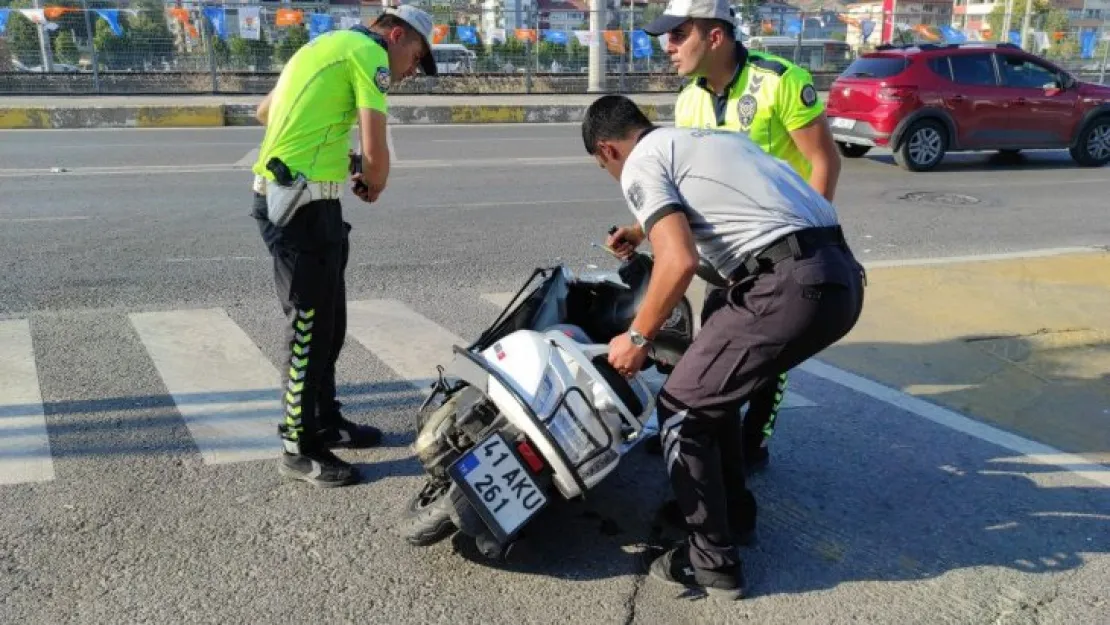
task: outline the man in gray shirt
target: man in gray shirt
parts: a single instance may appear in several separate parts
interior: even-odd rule
[[[755,499],[745,485],[738,409],[755,391],[845,336],[856,324],[863,306],[863,271],[843,237],[834,207],[784,162],[768,155],[743,134],[716,130],[655,127],[630,99],[620,96],[602,96],[589,107],[582,128],[585,149],[619,182],[638,225],[619,229],[609,240],[618,255],[625,256],[647,237],[656,256],[647,292],[629,331],[610,342],[609,362],[626,377],[642,369],[652,340],[688,288],[702,255],[728,283],[705,307],[702,328],[659,392],[658,411],[665,464],[690,539],[659,556],[651,565],[652,577],[730,598],[743,597],[743,576],[736,544],[755,530]]]

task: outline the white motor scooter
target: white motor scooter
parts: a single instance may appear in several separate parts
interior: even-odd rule
[[[617,468],[622,457],[656,430],[654,393],[641,372],[627,380],[608,363],[609,340],[627,330],[647,289],[653,261],[649,255],[636,252],[618,271],[576,275],[563,265],[536,270],[495,321],[469,348],[455,347],[453,361],[439,369],[439,377],[418,416],[416,439],[412,447],[428,476],[420,491],[411,498],[402,517],[402,532],[410,545],[429,546],[457,532],[473,537],[482,555],[500,560],[523,530],[554,498],[574,499],[584,496]],[[690,303],[683,298],[653,341],[645,367],[669,373],[691,341],[694,327]],[[713,277],[704,262],[699,274]]]

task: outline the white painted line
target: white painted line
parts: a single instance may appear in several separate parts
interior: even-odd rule
[[[233,164],[239,167],[252,167],[258,158],[259,148],[256,147],[249,152]]]
[[[173,399],[206,463],[211,465],[274,458],[281,453],[276,427],[282,412],[279,392],[280,374],[249,337],[220,308],[130,314],[129,318]]]
[[[53,217],[5,218],[0,218],[0,223],[28,223],[51,222],[78,221],[89,220],[91,216],[55,216]]]
[[[816,360],[809,360],[798,367],[807,373],[820,377],[893,406],[930,421],[1022,455],[1028,462],[1049,466],[1057,466],[1103,486],[1110,487],[1110,467],[1093,462],[1076,454],[1069,454],[1049,446],[1009,433],[930,402],[909,395],[854,374]]]
[[[49,481],[55,478],[42,398],[37,374],[30,323],[24,319],[0,321],[0,341],[4,354],[0,361],[0,451],[0,484],[13,484]]]
[[[465,348],[469,343],[436,323],[419,314],[400,301],[392,300],[362,300],[348,302],[347,319],[348,333],[401,378],[417,388],[427,392],[429,383],[437,377],[436,365],[447,365],[453,356],[452,345],[458,345]]]
[[[1106,249],[1097,247],[1064,247],[991,254],[894,260],[861,262],[867,268],[902,267],[974,262],[982,262],[1056,256],[1069,254],[1106,252]]]
[[[95,175],[177,174],[204,173],[249,172],[251,166],[232,164],[198,164],[192,165],[109,166],[72,168],[62,172],[55,173],[46,168],[30,169],[0,169],[0,178],[36,176],[51,176],[55,177]],[[439,159],[407,161],[396,164],[392,169],[469,168],[490,168],[510,166],[539,166],[548,167],[570,165],[586,165],[594,162],[588,157],[573,156],[575,157],[514,157],[483,159],[471,159],[449,160]]]
[[[550,135],[544,136],[512,137],[495,137],[481,136],[472,138],[458,139],[431,139],[426,141],[434,143],[464,143],[471,144],[479,142],[506,142],[529,141],[535,142],[542,141],[549,141],[552,139],[573,141],[577,143],[582,140],[574,135],[558,137]]]
[[[242,261],[254,261],[271,260],[270,257],[240,256],[233,256],[231,257],[221,257],[199,258],[182,257],[168,258],[164,259],[164,262],[171,263],[215,262],[226,262],[231,261],[235,262]]]

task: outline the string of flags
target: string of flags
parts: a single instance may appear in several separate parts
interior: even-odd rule
[[[509,36],[521,42],[567,45],[572,34],[579,44],[586,47],[595,46],[594,33],[589,30],[565,30],[518,28],[510,30],[503,28],[487,29],[481,37],[475,25],[454,25],[455,39],[464,44],[478,45],[483,38],[490,43],[507,43]],[[280,28],[305,25],[310,40],[335,28],[347,29],[359,23],[357,16],[334,16],[329,13],[308,13],[302,9],[278,8],[274,12],[274,26]],[[975,30],[965,32],[948,25],[938,26],[900,22],[892,26],[926,41],[953,43],[989,40],[992,33]],[[630,34],[620,30],[603,30],[600,35],[608,51],[618,54],[627,54],[626,35],[634,58],[648,58],[654,53],[650,35],[641,30],[633,30]],[[68,13],[79,13],[83,8],[48,6],[42,8],[0,9],[0,36],[6,31],[11,11],[17,11],[30,21],[53,31],[58,28],[57,20]],[[261,38],[261,6],[238,6],[233,8],[238,17],[238,35],[243,38],[257,40]],[[216,36],[225,40],[229,37],[227,9],[223,6],[204,6],[200,13],[211,25]],[[837,18],[852,29],[857,29],[861,42],[868,43],[876,29],[877,20],[840,13]],[[89,10],[105,22],[114,36],[123,36],[124,30],[119,18],[121,13],[137,15],[136,9],[118,9],[98,8]],[[780,27],[766,20],[756,26],[765,34],[779,34],[795,36],[803,32],[803,21],[798,18],[784,20]],[[1081,58],[1092,58],[1099,40],[1098,28],[1085,28],[1078,32]],[[180,23],[190,37],[199,38],[190,10],[178,7],[168,7],[167,14]],[[452,26],[440,23],[434,27],[433,41],[440,44],[450,37]],[[1049,33],[1034,31],[1034,44],[1040,49],[1048,48]],[[1007,40],[1021,46],[1019,30],[1010,30]],[[1063,40],[1067,33],[1057,32],[1051,35],[1057,41]],[[805,22],[815,21],[825,26],[824,18],[810,17]],[[744,25],[745,32],[752,30],[750,26]]]

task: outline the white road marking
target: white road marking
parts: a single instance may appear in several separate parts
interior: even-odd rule
[[[4,178],[38,176],[59,176],[165,174],[249,172],[250,165],[226,164],[198,164],[192,165],[109,166],[97,167],[81,167],[68,169],[64,172],[54,173],[47,168],[17,169],[0,169],[0,177]],[[443,159],[418,160],[396,163],[393,169],[470,168],[484,168],[510,166],[545,166],[582,165],[595,163],[588,157],[574,156],[572,157],[506,157],[502,158],[449,160]]]
[[[927,420],[1022,455],[1027,462],[1049,466],[1057,466],[1103,486],[1110,487],[1110,467],[1093,462],[1079,455],[1066,453],[1054,448],[999,429],[972,419],[954,411],[910,395],[817,360],[809,360],[798,367],[805,372],[825,379],[893,406]]]
[[[133,313],[129,317],[183,418],[207,465],[275,458],[281,453],[275,427],[282,413],[279,391],[280,374],[246,333],[220,308],[163,312]]]
[[[255,162],[258,158],[259,148],[255,147],[233,164],[238,167],[252,167]]]
[[[870,268],[920,266],[972,262],[977,262],[1033,258],[1057,256],[1069,254],[1105,252],[1107,249],[1096,247],[1063,247],[978,255],[922,258],[898,260],[870,261],[861,263]]]
[[[27,319],[0,321],[0,346],[3,346],[4,356],[0,361],[0,459],[0,484],[12,484],[49,481],[55,478],[43,403],[38,379],[30,324]]]
[[[419,314],[398,300],[362,300],[349,302],[347,313],[348,334],[361,344],[401,378],[417,388],[427,392],[428,386],[437,376],[436,365],[446,365],[451,359],[453,354],[452,345],[458,345],[465,348],[469,343],[436,323]]]
[[[91,216],[65,216],[43,217],[13,218],[0,218],[0,223],[27,223],[50,222],[75,221],[89,220]]]
[[[257,261],[270,260],[270,257],[254,256],[233,256],[229,257],[219,257],[199,258],[181,257],[164,259],[164,262],[171,263],[213,262],[224,262],[231,261],[235,262],[244,261]]]

